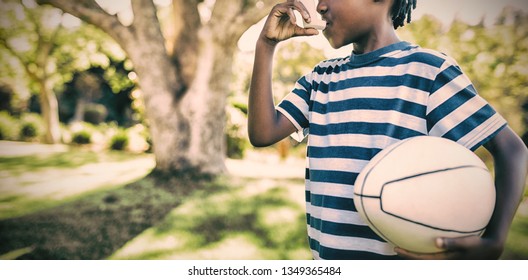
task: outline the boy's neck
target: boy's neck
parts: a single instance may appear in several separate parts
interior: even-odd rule
[[[353,43],[353,52],[356,54],[361,54],[368,53],[373,51],[390,45],[401,41],[392,26],[389,28],[385,28],[379,32],[374,32],[368,37],[363,40],[358,41]]]

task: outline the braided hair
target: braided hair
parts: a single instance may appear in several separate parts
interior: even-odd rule
[[[412,10],[416,8],[417,2],[417,0],[395,0],[392,9],[392,18],[394,29],[396,29],[399,27],[403,27],[405,23],[405,21],[410,24],[411,20],[411,14]]]

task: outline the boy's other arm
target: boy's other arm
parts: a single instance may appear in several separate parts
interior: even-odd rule
[[[487,143],[485,147],[493,156],[494,162],[496,193],[496,203],[493,215],[482,238],[492,240],[492,247],[495,247],[496,253],[495,257],[498,258],[503,251],[505,243],[511,224],[519,205],[522,200],[528,171],[528,150],[526,146],[510,127],[506,127]]]
[[[453,252],[456,259],[498,259],[502,254],[510,227],[519,205],[523,197],[528,169],[528,151],[526,146],[509,126],[503,129],[484,146],[493,156],[494,161],[496,196],[496,204],[493,214],[484,234],[481,238],[475,237],[448,239],[442,239],[439,245],[449,251]]]
[[[496,203],[494,212],[483,236],[473,236],[458,238],[441,238],[437,239],[437,245],[447,251],[436,254],[417,254],[403,250],[399,248],[395,251],[402,256],[413,259],[495,259],[499,258],[503,251],[505,243],[511,224],[523,195],[528,168],[528,151],[525,145],[519,137],[508,127],[503,129],[484,146],[493,155],[494,161],[496,196]]]
[[[257,41],[255,53],[253,72],[250,88],[248,110],[248,130],[250,141],[253,145],[259,147],[271,145],[286,137],[296,131],[295,126],[283,115],[277,111],[273,100],[272,81],[273,58],[276,46],[280,42],[296,36],[304,36],[317,35],[318,31],[311,28],[302,28],[296,25],[293,9],[299,11],[305,20],[309,20],[309,15],[306,9],[300,1],[290,1],[279,4],[274,7],[271,12]]]

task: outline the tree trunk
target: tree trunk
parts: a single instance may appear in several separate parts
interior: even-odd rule
[[[232,52],[223,48],[214,41],[212,32],[208,26],[203,26],[199,33],[197,69],[198,72],[181,102],[181,109],[184,116],[193,124],[190,130],[190,145],[186,155],[194,166],[201,166],[204,171],[210,173],[221,173],[225,171],[225,156],[226,152],[225,141],[225,109],[231,73]]]
[[[79,97],[76,102],[74,115],[70,122],[71,123],[78,123],[84,121],[85,111],[86,106],[87,102],[83,97]]]
[[[132,42],[124,43],[125,49],[134,65],[134,70],[138,75],[139,83],[143,96],[148,124],[150,128],[156,162],[156,169],[167,171],[193,168],[186,154],[190,146],[190,121],[181,113],[179,97],[180,85],[177,78],[176,70],[164,48],[163,41],[155,40],[158,35],[147,32],[139,32],[135,34],[140,44]]]
[[[185,169],[194,169],[205,173],[218,174],[225,171],[225,136],[224,132],[225,120],[225,107],[232,75],[232,63],[235,49],[231,46],[224,47],[216,42],[212,32],[209,27],[205,26],[199,31],[199,39],[196,48],[198,53],[196,65],[197,73],[180,99],[177,89],[179,88],[175,78],[175,69],[164,56],[156,56],[151,43],[141,45],[129,51],[130,57],[136,66],[141,88],[144,94],[147,116],[153,139],[153,145],[158,169],[164,170]],[[158,65],[154,68],[148,66]]]
[[[39,81],[40,92],[39,97],[40,105],[45,126],[45,135],[44,142],[48,144],[54,144],[59,143],[60,139],[61,140],[58,110],[58,104],[56,96],[52,89],[51,83],[49,79],[42,80],[44,81]]]

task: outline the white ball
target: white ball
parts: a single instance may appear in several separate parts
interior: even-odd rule
[[[492,215],[495,203],[495,189],[492,177],[485,164],[470,150],[452,141],[443,138],[427,136],[419,136],[400,141],[386,148],[376,155],[359,174],[354,189],[354,202],[357,210],[365,222],[382,238],[396,246],[413,252],[424,253],[431,253],[443,251],[435,246],[435,238],[440,237],[459,237],[482,234]]]

